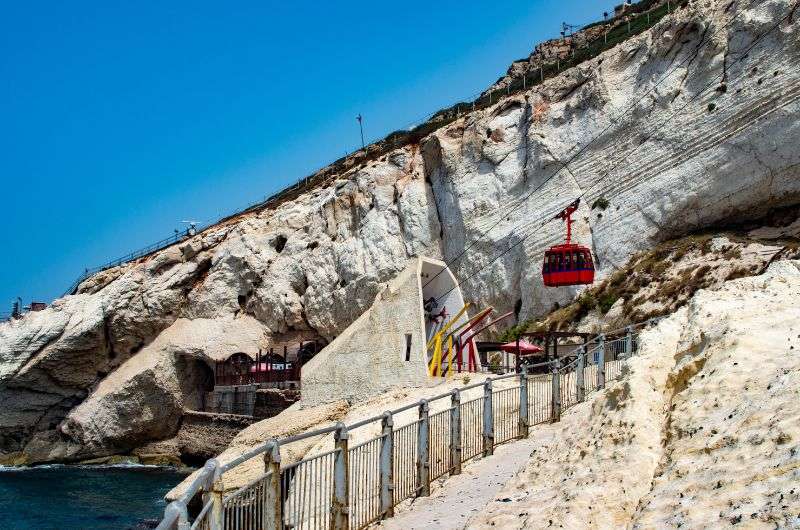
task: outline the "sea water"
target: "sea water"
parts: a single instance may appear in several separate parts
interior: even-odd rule
[[[31,529],[40,530],[115,529],[149,528],[162,515],[166,504],[162,496],[185,478],[186,474],[169,468],[132,465],[108,466],[45,466],[29,468],[0,467],[0,530]]]

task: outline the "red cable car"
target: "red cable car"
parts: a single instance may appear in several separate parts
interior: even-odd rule
[[[545,252],[542,270],[544,286],[555,287],[575,285],[592,284],[594,279],[594,267],[591,252],[587,247],[571,243],[571,227],[572,221],[571,216],[577,209],[581,199],[577,199],[553,218],[566,220],[567,226],[566,243],[554,246]]]

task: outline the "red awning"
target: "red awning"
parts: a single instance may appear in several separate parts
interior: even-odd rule
[[[528,355],[543,352],[544,350],[540,347],[527,341],[521,340],[518,345],[516,341],[506,343],[500,346],[501,350],[509,353],[516,354],[518,352],[517,348],[519,347],[519,355]]]

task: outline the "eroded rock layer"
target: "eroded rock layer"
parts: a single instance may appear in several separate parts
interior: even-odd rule
[[[46,310],[0,326],[0,458],[5,461],[70,460],[127,451],[149,440],[167,438],[177,432],[181,411],[196,401],[216,352],[251,351],[292,337],[332,339],[368,307],[382,284],[402,270],[411,256],[424,255],[445,259],[461,281],[465,296],[478,304],[516,311],[520,319],[537,316],[573,298],[575,289],[545,290],[539,272],[543,250],[563,237],[560,223],[545,221],[579,195],[583,198],[574,235],[595,252],[601,278],[660,240],[720,221],[756,217],[773,208],[798,202],[800,183],[798,176],[798,41],[792,1],[769,0],[760,2],[693,2],[663,19],[654,28],[526,92],[502,100],[490,108],[470,113],[416,143],[340,175],[331,185],[317,188],[272,209],[249,213],[217,225],[189,240],[132,263],[99,273]],[[190,323],[215,332],[181,334]]]
[[[468,528],[722,528],[743,524],[749,528],[795,528],[800,522],[800,401],[800,309],[794,301],[800,294],[800,261],[774,262],[763,275],[726,282],[719,290],[700,290],[686,306],[641,335],[641,352],[630,360],[620,380],[611,383],[607,389],[564,415],[555,435],[535,449],[525,470],[512,480],[484,510],[470,521]]]

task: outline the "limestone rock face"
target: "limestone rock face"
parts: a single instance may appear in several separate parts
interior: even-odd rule
[[[213,389],[212,362],[222,360],[237,352],[257,351],[266,344],[263,326],[251,317],[242,314],[239,318],[178,320],[148,345],[100,382],[88,398],[70,412],[60,427],[60,431],[70,443],[51,446],[50,452],[61,450],[70,458],[101,455],[105,453],[127,452],[151,440],[167,438],[174,435],[179,429],[184,410],[196,410],[201,406],[202,393]]]
[[[610,384],[607,390],[564,414],[552,442],[535,448],[528,466],[496,496],[511,502],[492,502],[466,526],[470,528],[539,528],[543,527],[606,528],[719,528],[744,523],[747,527],[794,528],[800,520],[800,491],[797,487],[800,402],[800,309],[794,301],[800,294],[800,261],[775,261],[763,275],[729,281],[717,291],[700,290],[685,307],[641,335],[641,352],[629,361],[621,379]]]
[[[46,310],[0,326],[0,460],[23,459],[44,447],[80,445],[100,454],[118,450],[131,425],[143,426],[137,439],[158,437],[172,431],[179,404],[191,398],[178,382],[183,344],[169,349],[156,342],[176,321],[231,322],[246,314],[265,336],[264,348],[288,336],[333,339],[370,306],[381,285],[401,271],[412,256],[425,255],[446,260],[461,281],[465,298],[503,310],[516,309],[520,319],[536,316],[573,298],[578,289],[544,289],[539,270],[544,249],[564,237],[561,222],[547,220],[578,196],[583,198],[574,229],[575,238],[594,249],[601,278],[654,242],[718,222],[757,217],[770,208],[798,202],[800,191],[796,87],[800,75],[797,25],[786,22],[766,34],[792,7],[790,0],[769,0],[750,4],[710,1],[679,9],[652,29],[522,94],[500,100],[495,106],[468,114],[414,144],[338,175],[329,185],[311,189],[272,209],[253,211],[228,220],[180,244],[89,278],[77,291]],[[145,351],[149,368],[128,371],[126,364]],[[120,370],[114,392],[104,390],[103,380]],[[153,414],[132,418],[136,406]],[[112,396],[134,408],[112,406]],[[608,206],[591,208],[601,196]]]

